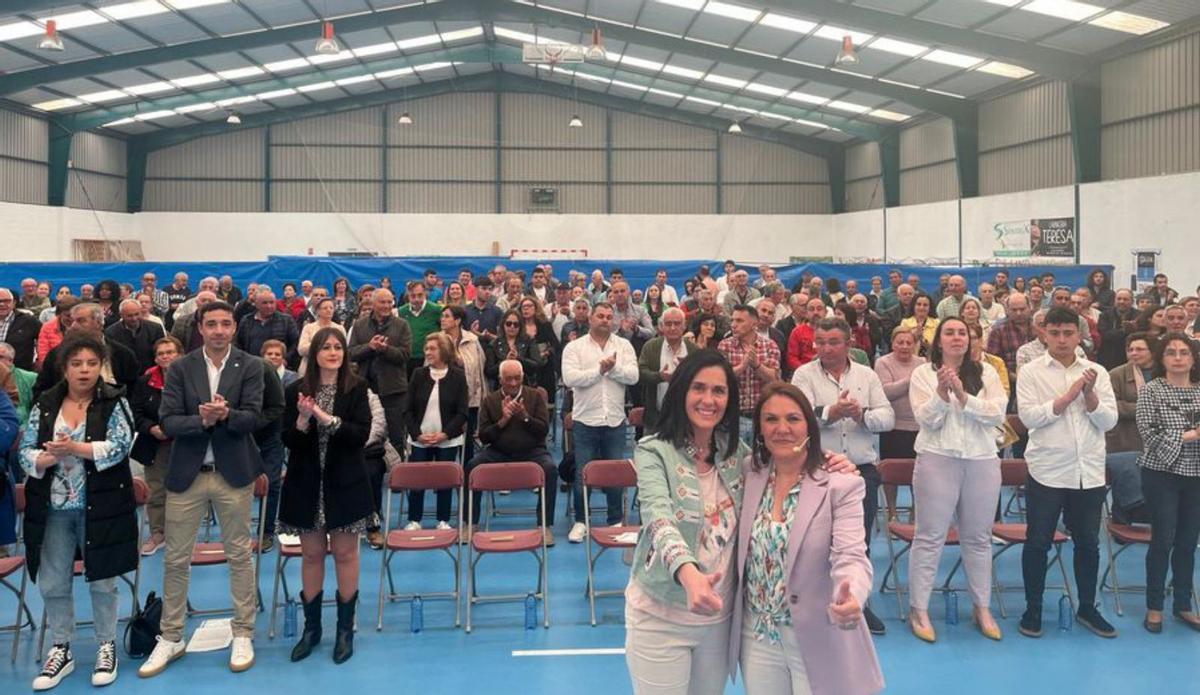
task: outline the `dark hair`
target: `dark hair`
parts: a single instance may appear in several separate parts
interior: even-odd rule
[[[1158,341],[1157,337],[1146,332],[1139,331],[1129,334],[1124,341],[1125,348],[1128,349],[1132,343],[1139,340],[1145,342],[1150,350],[1153,352]]]
[[[450,312],[455,319],[461,324],[465,324],[467,317],[465,310],[461,305],[447,305],[443,307],[443,313]]]
[[[970,332],[969,326],[959,317],[948,317],[939,323],[936,329],[930,354],[930,361],[935,371],[943,366],[943,354],[941,344],[941,338],[945,328],[949,323],[958,322],[968,329],[968,349],[957,371],[959,377],[962,382],[964,390],[971,395],[978,395],[983,387],[982,375],[983,371],[982,364],[974,361],[970,356],[971,343],[974,339]]]
[[[1173,342],[1182,342],[1188,347],[1192,355],[1193,362],[1188,379],[1193,383],[1200,382],[1200,347],[1197,342],[1180,332],[1172,332],[1161,336],[1153,349],[1154,364],[1152,374],[1154,378],[1166,378],[1164,356],[1167,345]]]
[[[723,444],[726,455],[730,455],[737,450],[739,439],[739,399],[738,380],[729,362],[717,351],[710,349],[701,349],[689,355],[679,363],[665,393],[660,411],[660,418],[651,433],[681,450],[691,444],[692,428],[686,412],[686,399],[692,383],[700,371],[710,367],[718,367],[724,371],[728,387],[728,395],[725,412],[713,435],[715,441],[719,433],[726,438],[724,442],[716,441],[718,445]]]
[[[1078,326],[1079,316],[1074,310],[1064,307],[1054,307],[1048,310],[1043,321],[1043,326],[1058,325],[1069,325]]]
[[[281,286],[281,290],[286,290],[289,286],[295,292],[297,288],[295,282],[284,282]]]
[[[196,325],[202,326],[206,315],[214,311],[225,311],[234,316],[234,309],[229,303],[222,300],[215,300],[195,310]]]
[[[1153,315],[1159,311],[1165,311],[1165,307],[1160,306],[1156,304],[1153,304],[1140,312],[1135,320],[1135,330],[1141,332],[1145,332],[1152,335],[1157,329],[1153,326],[1152,321]]]
[[[1085,287],[1092,292],[1095,297],[1096,290],[1108,289],[1110,284],[1110,280],[1106,271],[1102,268],[1093,268],[1088,274],[1088,278]],[[1100,273],[1103,277],[1103,281],[1098,285],[1093,284],[1093,278],[1096,273]]]
[[[153,344],[153,352],[156,353],[159,347],[164,344],[169,344],[173,345],[181,356],[184,354],[185,350],[181,341],[174,335],[167,334],[163,337],[156,340]]]
[[[852,326],[857,323],[858,317],[857,312],[852,305],[845,301],[840,301],[834,308],[835,313],[838,311],[842,311],[846,322]]]
[[[831,277],[825,282],[825,286],[828,293],[832,294],[841,291],[841,286],[840,282],[837,278]]]
[[[109,356],[109,349],[99,336],[88,333],[70,332],[60,347],[57,357],[57,361],[64,382],[66,378],[66,370],[70,359],[83,350],[89,350],[96,354],[103,363]]]
[[[521,329],[523,325],[523,320],[518,309],[514,308],[510,308],[503,313],[499,323],[499,334],[498,338],[507,342],[507,335],[505,331],[505,324],[511,315],[517,321],[518,322],[518,333],[517,337],[519,341],[522,334]]]
[[[815,330],[822,331],[838,330],[842,333],[847,341],[851,340],[852,332],[849,323],[844,319],[836,317],[828,317],[820,319]]]
[[[346,393],[353,388],[358,379],[351,369],[345,334],[337,328],[332,326],[318,330],[312,339],[310,351],[310,364],[306,370],[300,392],[314,397],[317,393],[321,382],[320,369],[317,363],[317,357],[330,337],[334,337],[341,344],[343,351],[343,360],[337,374],[337,393],[342,394]]]
[[[69,312],[74,306],[80,302],[79,298],[73,295],[67,295],[57,300],[55,308],[55,315],[58,316]]]
[[[799,406],[803,414],[808,431],[807,456],[802,468],[803,474],[810,476],[823,465],[823,458],[820,437],[820,425],[810,402],[799,388],[787,382],[777,381],[765,386],[753,410],[753,447],[752,466],[757,471],[770,464],[770,454],[761,435],[761,416],[763,407],[768,400],[776,396],[782,396],[790,399]]]
[[[113,303],[120,302],[121,285],[116,281],[111,279],[100,280],[95,287],[94,297],[98,302],[101,298],[101,290],[105,289],[109,289],[109,301]]]
[[[611,303],[607,301],[599,301],[592,305],[591,313],[594,313],[597,309],[602,308],[606,308],[610,310],[610,311],[614,311],[613,307]]]
[[[346,290],[347,294],[354,295],[354,289],[350,283],[348,278],[344,276],[338,276],[334,281],[332,286],[334,294],[336,293],[338,284],[344,282],[346,286]]]
[[[312,308],[314,315],[320,309],[321,305],[327,302],[334,303],[334,299],[330,296],[325,296],[316,301]]]
[[[437,271],[431,268],[427,268],[423,274],[424,277],[433,276],[437,276]]]

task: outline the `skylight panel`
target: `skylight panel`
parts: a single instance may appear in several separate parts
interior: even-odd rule
[[[441,33],[442,40],[448,43],[454,41],[477,37],[483,35],[483,28],[479,26],[459,30]]]
[[[34,104],[33,108],[45,111],[50,111],[59,110],[76,106],[82,105],[82,102],[74,98],[62,98]]]
[[[308,59],[303,57],[273,62],[263,65],[268,71],[276,73],[302,68],[306,68],[310,66]]]
[[[262,68],[255,66],[249,66],[247,67],[239,68],[221,71],[217,73],[217,76],[226,80],[237,80],[264,74],[265,72]]]
[[[850,36],[855,45],[860,45],[865,43],[873,37],[871,34],[841,28],[831,25],[826,24],[818,29],[814,34],[814,36],[830,40],[841,42],[845,36]]]
[[[930,47],[886,37],[878,37],[871,42],[867,47],[895,54],[902,55],[909,57],[914,57],[927,51]]]
[[[700,71],[671,65],[664,65],[661,72],[691,79],[701,79],[704,75],[704,73]]]
[[[0,41],[6,41],[39,35],[43,33],[44,29],[33,22],[22,21],[0,26]]]
[[[883,109],[876,109],[869,112],[867,115],[885,120],[897,122],[908,120],[910,116],[900,113]]]
[[[776,97],[784,97],[788,92],[788,90],[768,85],[751,82],[745,85],[744,89],[749,91]]]
[[[1137,35],[1143,35],[1167,27],[1169,23],[1143,16],[1119,11],[1113,11],[1089,21],[1088,23],[1095,26]]]
[[[997,61],[990,61],[978,67],[977,71],[1008,78],[1019,79],[1035,74],[1031,70],[1018,66]]]
[[[787,94],[786,98],[793,101],[818,105],[822,105],[828,102],[828,98],[813,95],[797,91],[794,91]]]
[[[753,22],[760,15],[762,11],[757,9],[736,5],[715,0],[711,0],[704,7],[703,11],[707,13],[747,22]]]
[[[970,68],[975,66],[984,61],[977,57],[945,50],[941,49],[936,49],[921,57],[923,60],[956,67],[965,68]]]
[[[121,99],[128,98],[129,94],[120,90],[105,90],[86,94],[78,95],[77,99],[90,103],[99,103]]]
[[[1072,0],[1033,0],[1019,9],[1073,21],[1079,21],[1095,15],[1105,8]]]
[[[704,81],[725,86],[732,87],[739,89],[743,88],[749,83],[745,80],[737,79],[714,74],[709,74],[704,76]]]
[[[204,74],[193,75],[171,80],[169,81],[178,88],[189,88],[214,83],[221,80],[217,75],[210,73],[202,73]]]
[[[157,93],[177,89],[170,83],[160,81],[131,86],[123,89],[130,94],[141,96],[140,95]]]
[[[817,25],[817,23],[771,12],[769,12],[760,19],[758,24],[801,34],[809,34]]]
[[[55,21],[59,30],[68,30],[101,24],[110,23],[108,19],[93,10],[84,10],[80,11],[56,15],[38,19],[44,23],[51,20]]]
[[[186,114],[203,111],[215,110],[218,108],[216,104],[209,102],[200,103],[179,107],[174,110],[177,114]]]
[[[156,0],[138,0],[133,2],[129,2],[96,8],[101,12],[115,20],[124,20],[155,15],[171,11]]]
[[[864,113],[870,111],[870,107],[864,106],[859,104],[838,100],[830,101],[825,105],[830,108],[855,113]]]
[[[297,94],[296,90],[292,88],[284,88],[260,93],[256,95],[258,99],[263,100],[276,99]]]

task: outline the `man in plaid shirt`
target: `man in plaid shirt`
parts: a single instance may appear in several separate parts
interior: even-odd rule
[[[1007,319],[992,328],[988,339],[987,352],[1000,357],[1005,361],[1010,381],[1010,387],[1015,384],[1017,373],[1017,353],[1021,346],[1034,339],[1035,335],[1032,324],[1028,300],[1025,295],[1018,292],[1011,292],[1007,299]],[[1010,388],[1010,393],[1015,393],[1015,388]]]
[[[718,350],[730,362],[738,379],[740,423],[740,433],[743,440],[749,442],[753,431],[751,420],[754,408],[765,385],[780,378],[781,353],[775,342],[758,334],[757,327],[757,315],[755,309],[746,305],[739,305],[732,310],[731,335],[719,343]]]

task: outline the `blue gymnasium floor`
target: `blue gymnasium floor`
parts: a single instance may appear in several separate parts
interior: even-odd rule
[[[489,694],[568,693],[575,695],[616,695],[632,692],[621,654],[516,656],[515,651],[620,649],[624,640],[621,598],[598,600],[598,627],[590,627],[586,594],[586,550],[566,542],[566,496],[560,494],[556,525],[557,546],[550,550],[551,628],[526,631],[521,603],[477,606],[473,634],[453,628],[453,606],[447,601],[425,600],[423,633],[410,633],[408,603],[386,604],[384,631],[376,633],[375,622],[381,554],[363,545],[360,613],[354,658],[340,667],[331,662],[334,609],[324,610],[325,641],[309,659],[297,665],[288,661],[293,639],[267,639],[268,613],[259,613],[255,667],[242,675],[228,672],[228,651],[187,655],[154,680],[136,678],[137,662],[122,656],[119,680],[109,689],[135,695],[177,690],[189,693],[354,692],[418,692],[430,695],[484,692]],[[944,602],[936,592],[930,606],[940,640],[933,646],[918,641],[899,620],[895,595],[874,596],[873,607],[887,622],[889,633],[875,641],[891,693],[1053,694],[1076,693],[1200,693],[1200,636],[1168,617],[1163,634],[1155,636],[1142,630],[1143,596],[1124,594],[1125,617],[1116,617],[1111,594],[1103,595],[1103,611],[1122,634],[1115,640],[1100,639],[1076,624],[1070,633],[1057,630],[1057,590],[1048,588],[1044,638],[1034,640],[1019,636],[1016,624],[1023,606],[1020,593],[1005,593],[1009,617],[1000,621],[1006,639],[997,644],[980,636],[970,625],[970,602],[964,590],[958,593],[961,622],[952,626],[943,621]],[[399,591],[443,591],[449,579],[449,561],[442,555],[399,556],[392,562]],[[481,561],[482,592],[529,592],[535,579],[533,559],[524,556],[491,556]],[[39,667],[34,655],[36,640],[25,631],[16,667],[9,663],[10,635],[0,636],[0,694],[26,692]],[[193,570],[190,599],[197,608],[228,606],[227,574],[221,566]],[[94,657],[93,633],[85,627],[75,639],[76,671],[56,689],[64,693],[94,692],[89,679]],[[608,553],[600,564],[598,586],[623,587],[629,572],[617,553]],[[1119,561],[1123,582],[1138,583],[1144,578],[1142,550],[1132,547]],[[1002,584],[1020,587],[1019,548],[1003,555],[998,572]],[[142,594],[161,587],[162,552],[144,562]],[[878,532],[873,545],[877,587],[887,564],[888,547]],[[275,554],[264,559],[260,584],[269,602]],[[77,618],[90,617],[86,585],[76,581]],[[519,493],[497,498],[502,506],[529,506],[531,495]],[[1,592],[0,615],[7,623],[15,607],[11,595]],[[30,586],[30,605],[37,617],[42,604],[35,586]],[[951,548],[943,556],[942,578],[958,556]],[[294,588],[299,582],[299,564],[295,561],[286,569]],[[521,521],[508,516],[493,523],[493,529]],[[121,584],[123,612],[128,610],[129,591]],[[327,571],[326,596],[334,587],[331,565]],[[742,693],[740,686],[729,685],[726,693]],[[200,623],[192,618],[188,633]]]

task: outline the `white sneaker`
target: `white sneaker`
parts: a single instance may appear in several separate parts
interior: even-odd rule
[[[93,686],[98,687],[107,686],[116,680],[117,676],[118,659],[114,642],[110,641],[102,644],[98,648],[95,665],[91,681]]]
[[[409,521],[404,528],[405,531],[420,531],[422,527],[419,521]]]
[[[232,644],[231,653],[229,665],[232,672],[243,672],[254,666],[255,658],[252,639],[248,637],[238,637],[234,636]]]
[[[448,530],[452,529],[449,523],[444,521],[438,521],[436,527],[437,530]]]
[[[154,649],[150,655],[138,670],[138,676],[142,678],[149,678],[159,674],[173,661],[184,656],[187,645],[182,641],[166,641],[161,635],[156,638],[157,642]]]
[[[73,672],[75,663],[68,645],[64,644],[60,645],[56,644],[51,647],[44,662],[42,671],[34,680],[32,684],[33,690],[38,691],[48,690],[57,686],[61,680]]]
[[[568,542],[577,544],[583,542],[587,534],[587,526],[581,522],[575,522],[568,534]]]

